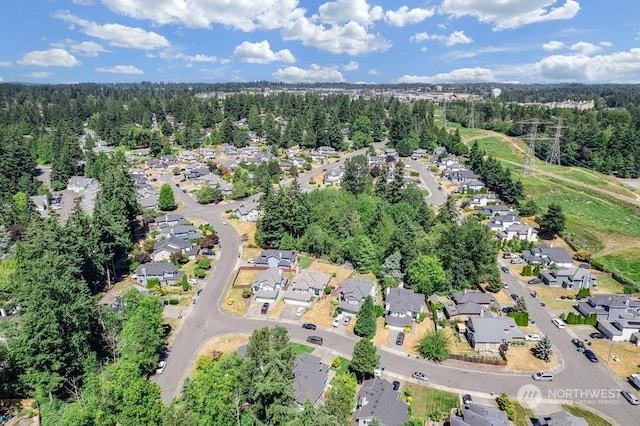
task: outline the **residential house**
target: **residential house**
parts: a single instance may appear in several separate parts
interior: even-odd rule
[[[92,214],[96,203],[98,193],[100,189],[100,184],[96,179],[79,176],[74,176],[70,178],[67,188],[68,189],[76,193],[80,198],[80,207],[86,214]]]
[[[208,167],[200,165],[195,166],[197,167],[190,168],[186,171],[185,172],[186,177],[190,180],[192,180],[200,178],[208,175],[211,174],[211,173]]]
[[[252,281],[252,289],[257,301],[275,302],[277,299],[281,288],[287,285],[288,281],[279,268],[275,267],[270,267],[270,268],[260,271]]]
[[[186,223],[186,220],[184,216],[179,214],[166,214],[159,216],[154,219],[154,226],[156,229],[164,227],[172,227],[177,225]]]
[[[433,150],[431,161],[437,164],[440,160],[446,153],[447,152],[445,147],[438,147]]]
[[[172,237],[156,242],[154,246],[154,250],[149,254],[153,261],[170,261],[173,254],[174,255],[186,255],[191,258],[195,258],[199,250],[198,246],[191,243],[188,239],[172,236]]]
[[[97,182],[96,179],[86,177],[82,176],[72,176],[68,182],[67,189],[72,191],[76,193],[80,193],[88,188]]]
[[[369,155],[368,157],[367,155],[368,166],[371,170],[374,167],[380,167],[378,168],[385,166],[385,162],[384,159],[378,156],[373,156]]]
[[[399,156],[398,152],[393,148],[386,148],[384,151],[384,155],[385,161],[390,162],[392,162],[396,160]]]
[[[497,235],[500,240],[514,240],[534,242],[538,241],[538,231],[534,228],[526,224],[518,223],[510,225],[505,229],[499,230]]]
[[[478,216],[484,216],[491,217],[508,214],[512,212],[510,208],[503,204],[497,205],[488,205],[481,210],[478,214]]]
[[[534,425],[541,426],[588,426],[588,422],[584,418],[575,416],[565,411],[560,411],[549,414],[545,414],[537,418],[537,422],[533,422]]]
[[[178,161],[176,157],[172,155],[165,155],[161,157],[161,161],[164,165],[165,167],[169,168],[174,167],[178,165]]]
[[[540,277],[543,283],[551,287],[560,287],[578,290],[584,288],[593,289],[597,287],[597,278],[586,269],[580,267],[576,268],[570,268],[545,271],[540,274]]]
[[[485,185],[481,180],[477,179],[468,179],[464,181],[463,181],[460,187],[459,188],[459,192],[470,192],[468,191],[478,192],[485,188]]]
[[[328,157],[324,154],[314,150],[309,153],[309,156],[313,162],[319,163],[323,163],[326,159]],[[287,153],[287,158],[291,158],[298,154],[291,154]]]
[[[354,417],[354,424],[357,426],[367,426],[376,418],[382,425],[400,425],[409,420],[409,413],[407,404],[401,401],[399,392],[393,390],[392,384],[386,380],[379,378],[372,378],[364,381],[357,397],[356,411]]]
[[[211,148],[200,148],[199,153],[205,161],[206,160],[212,160],[216,158],[215,150]]]
[[[385,323],[391,327],[400,328],[411,326],[413,320],[417,320],[420,314],[423,310],[425,298],[423,294],[415,293],[412,289],[398,288],[387,288],[383,306],[385,314]]]
[[[335,148],[327,146],[321,146],[316,149],[316,153],[317,152],[324,155],[328,157],[336,157],[339,155]]]
[[[325,175],[323,181],[324,185],[327,186],[332,186],[340,184],[341,180],[343,176],[343,172],[342,168],[336,168],[338,169],[333,169],[328,171]]]
[[[573,260],[565,248],[559,247],[551,247],[541,246],[529,250],[525,250],[522,254],[522,259],[529,264],[539,264],[544,267],[548,267],[554,264],[559,268],[570,268],[573,264]]]
[[[294,379],[294,391],[296,403],[301,406],[308,400],[315,404],[323,399],[324,391],[327,385],[329,366],[321,362],[321,358],[317,356],[307,353],[303,353],[296,358],[293,371]]]
[[[140,197],[138,198],[138,202],[143,209],[154,210],[158,208],[158,196],[156,195],[152,195],[150,196]]]
[[[339,308],[344,312],[355,314],[359,309],[365,298],[370,295],[375,301],[377,292],[375,282],[366,277],[359,277],[347,279],[341,282],[338,294]]]
[[[179,224],[174,226],[166,227],[161,228],[162,235],[166,238],[174,237],[178,237],[184,239],[195,240],[201,238],[202,236],[198,230],[192,225],[183,225]]]
[[[486,193],[482,194],[473,194],[468,202],[469,207],[473,208],[484,207],[490,204],[494,203],[499,202],[498,198],[495,194],[491,193]]]
[[[414,160],[418,160],[426,156],[427,153],[425,149],[415,149],[410,157]]]
[[[595,313],[598,319],[597,328],[606,336],[613,341],[628,341],[638,343],[638,337],[640,337],[640,300],[631,298],[625,295],[611,294],[600,294],[588,298],[586,302],[579,302],[575,307],[584,317]]]
[[[230,157],[234,157],[238,155],[238,151],[236,147],[228,145],[222,145],[221,148],[223,154]]]
[[[47,211],[49,208],[49,199],[47,195],[37,195],[35,196],[31,196],[29,197],[31,201],[35,206],[36,209],[40,214],[43,217],[47,215]]]
[[[259,217],[259,211],[256,205],[252,203],[243,203],[234,210],[234,215],[238,217],[242,221],[247,221],[256,222]]]
[[[214,174],[209,173],[209,174],[192,179],[192,182],[198,189],[207,184],[213,187],[218,187],[222,191],[223,195],[228,195],[232,192],[233,186],[232,184],[226,181],[219,176]]]
[[[450,181],[455,182],[465,182],[473,180],[477,180],[478,178],[473,171],[464,169],[454,170],[448,167],[447,171],[449,172],[445,171],[445,175]]]
[[[451,301],[446,301],[444,308],[444,312],[447,318],[465,321],[471,317],[484,315],[487,316],[491,311],[491,307],[498,304],[495,298],[492,294],[478,291],[465,291],[452,294]]]
[[[294,251],[290,250],[267,249],[262,251],[255,261],[255,265],[264,266],[271,268],[276,267],[286,269],[290,269],[295,267],[297,262],[297,256]]]
[[[461,408],[461,416],[455,415],[450,417],[450,426],[507,426],[511,424],[506,413],[492,406],[481,404],[471,402]]]
[[[514,214],[507,214],[505,215],[495,216],[487,225],[491,231],[497,232],[499,231],[506,230],[509,226],[520,223],[520,217]]]
[[[305,306],[309,306],[313,297],[317,297],[322,295],[325,287],[329,285],[331,279],[330,275],[319,271],[308,269],[304,269],[295,276],[289,289],[284,298],[284,303],[295,304]]]
[[[176,266],[169,262],[149,262],[138,266],[135,271],[138,284],[143,286],[147,286],[147,281],[151,279],[158,279],[161,286],[169,285],[177,283],[181,281],[184,272],[178,270]]]
[[[156,159],[150,159],[145,161],[145,167],[149,169],[156,170],[161,170],[165,168],[165,163],[160,160]]]
[[[190,162],[192,162],[196,160],[196,154],[191,151],[182,151],[178,154],[178,158],[183,161]]]
[[[509,343],[513,340],[523,340],[525,336],[516,324],[514,319],[510,317],[494,317],[480,316],[469,318],[468,322],[466,335],[467,339],[474,350],[489,351],[499,351],[500,344]]]

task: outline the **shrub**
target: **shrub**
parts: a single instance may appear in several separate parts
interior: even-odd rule
[[[200,268],[196,268],[194,271],[194,276],[197,278],[201,279],[205,277],[207,273],[206,270]]]
[[[378,305],[374,305],[374,311],[376,318],[382,317],[384,314],[384,310],[382,306]]]
[[[190,288],[190,286],[188,282],[188,278],[186,274],[184,274],[181,281],[182,288],[185,292],[189,290]]]
[[[176,299],[171,299],[168,301],[169,305],[178,305],[179,301]]]
[[[403,329],[404,332],[406,333],[410,333],[411,331],[411,327],[409,326],[405,326]]]
[[[507,415],[509,420],[513,420],[516,416],[515,406],[506,393],[502,393],[497,397],[496,401],[499,409],[504,410]]]
[[[332,287],[329,285],[328,285],[324,287],[323,291],[325,295],[329,295],[332,291]]]
[[[340,357],[335,357],[332,362],[331,367],[335,369],[338,369],[340,366],[342,361],[341,361]]]
[[[335,306],[339,305],[339,304],[338,300],[334,299],[331,299],[330,302],[331,305]]]
[[[421,312],[418,317],[417,321],[418,323],[422,323],[426,317],[426,314],[423,312]]]
[[[251,297],[252,293],[252,290],[250,289],[244,289],[242,292],[242,297],[246,299],[247,298]]]
[[[583,288],[578,291],[577,296],[579,298],[584,298],[589,297],[591,293],[589,288]]]

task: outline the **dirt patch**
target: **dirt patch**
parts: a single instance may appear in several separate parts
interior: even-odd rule
[[[242,221],[238,219],[229,219],[228,222],[236,231],[240,237],[241,236],[246,235],[248,239],[245,243],[249,243],[251,242],[255,243],[254,238],[256,230],[256,223],[249,221]]]
[[[465,337],[461,335],[456,330],[451,327],[447,327],[443,330],[449,339],[450,347],[451,354],[458,355],[466,355],[475,354],[474,350],[469,344]]]
[[[169,328],[171,329],[170,333],[167,337],[167,344],[170,346],[173,342],[175,338],[175,331],[177,327],[178,327],[180,323],[180,319],[176,318],[170,318],[164,317],[162,321],[164,325],[165,324],[166,324],[171,327]]]
[[[242,316],[246,314],[247,308],[247,299],[242,298],[242,293],[243,289],[231,288],[227,291],[225,296],[225,300],[222,306],[223,310],[227,313],[234,315]]]
[[[232,286],[232,287],[236,288],[240,288],[244,287],[246,288],[250,287],[257,274],[261,271],[257,270],[242,270],[242,269],[237,272],[236,278]]]
[[[308,322],[313,323],[319,326],[331,327],[333,322],[333,313],[336,307],[331,302],[331,300],[336,300],[329,296],[324,296],[314,304],[303,314],[302,319],[303,322]]]
[[[247,344],[250,336],[247,334],[232,334],[234,335],[219,336],[212,339],[205,343],[198,356],[198,358],[202,356],[209,355],[216,350],[224,353],[229,353],[237,350],[241,346]]]
[[[504,306],[510,306],[514,304],[515,303],[508,293],[508,289],[504,290],[502,290],[496,293],[492,293],[496,300],[499,305]]]
[[[592,340],[592,344],[590,348],[600,357],[602,361],[607,362],[613,372],[620,377],[625,377],[640,372],[640,348],[628,342],[612,342],[603,338],[602,340]],[[615,355],[618,360],[613,360]]]
[[[379,317],[381,318],[377,318],[377,329],[376,334],[373,339],[374,344],[385,346],[387,343],[389,338],[390,332],[389,328],[385,328],[385,322],[383,317]]]
[[[551,361],[547,363],[533,356],[530,350],[535,346],[535,342],[529,342],[524,346],[519,347],[515,346],[511,346],[508,351],[507,356],[507,369],[514,371],[528,371],[532,372],[550,370],[557,364],[557,356],[554,352],[551,357]]]

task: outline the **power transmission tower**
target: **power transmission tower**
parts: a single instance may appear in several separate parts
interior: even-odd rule
[[[522,137],[527,140],[528,144],[528,149],[523,162],[523,168],[522,175],[525,176],[529,174],[531,175],[535,174],[535,144],[537,136],[537,132],[538,126],[541,122],[536,118],[521,123],[530,125],[530,131],[526,136]]]
[[[475,128],[475,124],[474,117],[475,116],[474,112],[474,103],[475,105],[474,99],[475,98],[471,97],[471,107],[470,112],[469,127],[470,129],[474,129]]]
[[[563,121],[563,117],[558,117],[558,123],[555,127],[556,130],[553,145],[547,160],[550,164],[554,164],[561,165],[561,149],[560,145],[561,129],[567,126],[562,125]]]

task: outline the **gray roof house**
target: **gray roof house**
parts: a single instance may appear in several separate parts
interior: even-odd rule
[[[47,211],[49,208],[49,199],[47,195],[38,195],[34,196],[29,197],[31,201],[35,206],[36,210],[40,213],[41,216],[46,217],[47,215]]]
[[[366,426],[374,419],[379,420],[383,425],[394,426],[400,425],[409,420],[409,415],[408,406],[400,400],[400,396],[399,392],[393,390],[392,385],[386,380],[378,378],[372,378],[364,381],[357,397],[356,411],[354,417],[354,426]]]
[[[598,319],[597,328],[608,338],[614,341],[636,341],[637,345],[637,335],[640,331],[640,300],[632,299],[624,295],[612,294],[593,295],[585,302],[579,302],[575,308],[583,315],[597,314]]]
[[[522,256],[523,260],[530,264],[540,263],[543,266],[547,266],[554,264],[559,268],[572,268],[573,262],[571,257],[565,248],[559,247],[551,247],[542,246],[523,251]]]
[[[510,225],[504,229],[499,230],[497,235],[500,240],[511,240],[526,241],[533,242],[538,241],[538,231],[534,228],[526,224],[520,223]]]
[[[169,238],[174,236],[179,237],[184,239],[188,239],[192,240],[201,238],[202,236],[198,230],[192,225],[183,225],[179,224],[174,226],[162,227],[161,230],[163,237]]]
[[[461,412],[462,417],[452,416],[450,420],[450,426],[508,426],[510,422],[506,413],[492,406],[481,404],[471,402],[462,408]]]
[[[323,180],[323,184],[326,186],[331,186],[336,185],[340,183],[343,176],[343,170],[340,168],[336,168],[338,169],[333,169],[328,171],[325,175]]]
[[[321,401],[327,384],[329,366],[321,362],[321,358],[317,356],[305,353],[300,355],[296,358],[293,371],[294,379],[294,388],[295,400],[297,404],[302,405],[308,400],[314,403]]]
[[[291,250],[266,249],[261,252],[259,256],[255,261],[255,265],[281,268],[286,269],[294,268],[296,266],[297,256],[295,252]]]
[[[470,344],[475,350],[498,351],[501,343],[509,343],[513,340],[523,340],[525,336],[515,322],[513,318],[509,317],[481,317],[473,317],[469,318],[466,336]]]
[[[488,226],[491,231],[496,231],[506,230],[509,226],[520,223],[520,217],[514,214],[508,214],[496,216],[489,222]]]
[[[542,426],[588,426],[588,422],[584,418],[575,416],[565,411],[560,411],[549,414],[543,415],[537,418],[537,425]]]
[[[70,178],[67,188],[68,189],[76,193],[81,198],[80,202],[80,206],[83,211],[89,214],[92,214],[94,209],[98,193],[100,189],[100,183],[96,179],[83,177],[84,176],[74,176]]]
[[[249,221],[254,222],[258,220],[259,216],[259,211],[257,207],[254,203],[243,203],[235,209],[234,214],[236,216],[242,221]]]
[[[560,269],[545,271],[540,274],[543,283],[551,287],[561,287],[571,289],[578,289],[587,288],[592,289],[597,287],[597,278],[586,269],[578,267],[579,268],[574,268]]]
[[[261,301],[274,302],[278,297],[281,288],[287,285],[288,281],[280,269],[276,267],[271,268],[260,271],[253,280],[252,287],[253,292],[257,301]]]
[[[147,280],[152,279],[158,279],[161,286],[174,284],[182,279],[184,272],[178,270],[174,264],[167,262],[149,262],[138,266],[135,271],[138,283],[143,286],[147,286]]]
[[[496,205],[488,205],[481,210],[477,215],[482,216],[493,217],[497,215],[504,215],[510,213],[511,209],[507,206],[503,204]]]
[[[383,306],[385,313],[385,323],[391,327],[398,327],[403,328],[411,325],[412,320],[417,320],[423,309],[425,299],[423,294],[415,293],[412,289],[398,288],[387,288],[385,299]]]
[[[497,202],[499,201],[496,195],[492,193],[487,193],[483,194],[473,194],[469,201],[469,206],[473,208],[478,207],[486,207],[488,204]]]
[[[341,282],[338,294],[339,308],[345,312],[355,314],[359,309],[365,298],[369,295],[376,301],[376,284],[370,279],[366,277],[359,277],[347,279]]]
[[[173,226],[187,222],[184,216],[179,214],[165,214],[155,218],[154,223],[156,227],[169,226]]]
[[[466,320],[470,317],[484,315],[489,313],[491,306],[497,303],[495,297],[491,294],[478,291],[466,291],[452,294],[451,301],[445,303],[444,312],[447,318],[452,318]]]
[[[138,198],[138,201],[140,205],[143,209],[147,209],[154,210],[158,208],[158,196],[156,195],[149,195],[151,196],[146,196]]]
[[[198,246],[194,245],[188,240],[180,237],[172,236],[172,237],[159,241],[155,243],[153,252],[151,252],[150,257],[155,261],[170,261],[173,254],[185,254],[190,257],[196,256],[199,250]]]
[[[322,295],[325,287],[330,283],[331,277],[330,275],[322,272],[309,269],[304,269],[295,276],[289,289],[284,298],[285,303],[295,304],[305,306],[310,306],[312,298]]]

